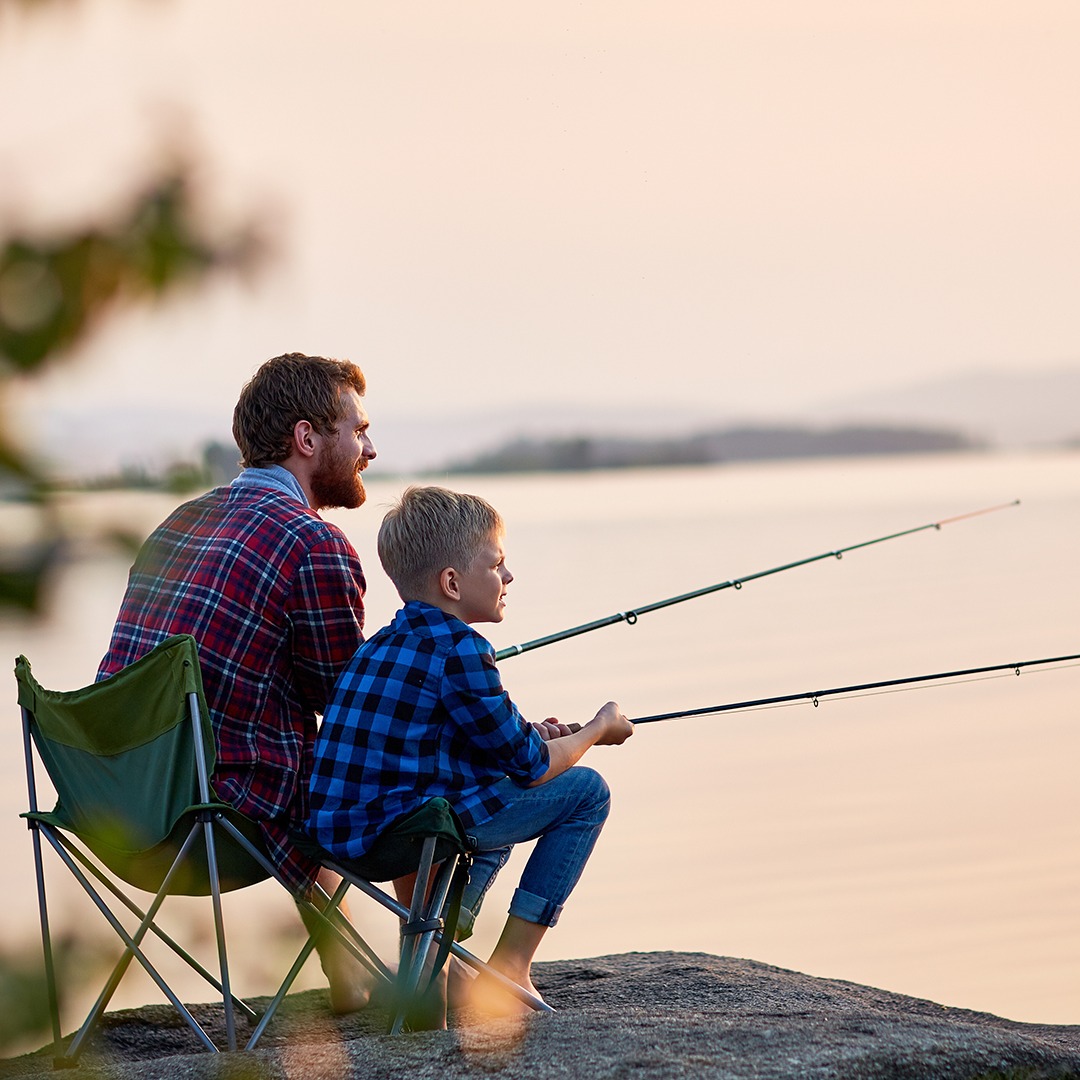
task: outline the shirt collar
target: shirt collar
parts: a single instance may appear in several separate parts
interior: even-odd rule
[[[413,626],[426,626],[436,633],[443,632],[451,633],[458,632],[468,626],[456,617],[445,612],[441,609],[424,601],[412,600],[405,603],[404,607],[398,613],[398,617]]]
[[[295,475],[281,465],[275,464],[263,467],[246,468],[232,482],[230,486],[238,488],[249,488],[262,487],[277,490],[295,499],[305,506],[310,505],[302,487]]]

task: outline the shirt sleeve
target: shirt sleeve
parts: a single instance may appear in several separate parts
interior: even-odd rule
[[[336,679],[363,641],[365,578],[357,555],[345,538],[332,537],[312,547],[301,564],[293,583],[286,608],[291,625],[291,644],[295,683],[306,704],[319,713],[324,712]]]
[[[471,754],[498,768],[521,786],[525,787],[540,779],[547,771],[549,759],[548,747],[535,729],[525,721],[503,688],[491,646],[479,634],[471,633],[458,643],[446,660],[442,700],[457,731],[468,743]]]

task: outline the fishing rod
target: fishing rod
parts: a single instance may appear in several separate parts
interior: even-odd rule
[[[1075,654],[928,674],[770,697],[652,715],[630,719],[636,725],[785,704],[809,700],[817,707],[822,697],[893,688],[908,685],[1008,671],[1013,671],[1018,677],[1022,669],[1038,665],[1055,665],[1080,660],[1080,654]]]
[[[943,526],[1019,505],[1020,499],[954,516],[840,548],[688,592],[605,617],[574,627],[496,651],[496,660],[501,660],[621,622],[634,626],[640,615],[730,588],[740,590],[745,583],[830,558],[840,559],[846,553],[931,529],[939,531]]]

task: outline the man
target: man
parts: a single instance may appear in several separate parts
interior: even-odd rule
[[[317,515],[322,508],[358,508],[366,499],[361,473],[376,455],[362,398],[367,386],[359,368],[348,362],[290,353],[267,361],[244,388],[234,412],[233,429],[245,469],[234,482],[178,507],[149,537],[135,561],[99,679],[121,670],[171,634],[186,633],[195,637],[217,745],[217,761],[211,781],[217,796],[258,822],[270,857],[297,892],[306,892],[315,880],[332,892],[337,879],[292,847],[289,830],[305,820],[316,720],[328,701],[335,679],[362,641],[364,577],[358,556],[341,530]],[[343,948],[328,941],[319,951],[336,1011],[361,1008],[370,996],[362,969]]]

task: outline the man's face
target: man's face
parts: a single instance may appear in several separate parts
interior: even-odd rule
[[[362,505],[367,496],[360,474],[376,456],[376,450],[368,434],[369,422],[360,397],[353,389],[342,391],[344,415],[338,425],[336,433],[321,437],[318,462],[311,478],[311,487],[316,509],[333,508],[356,508]]]

